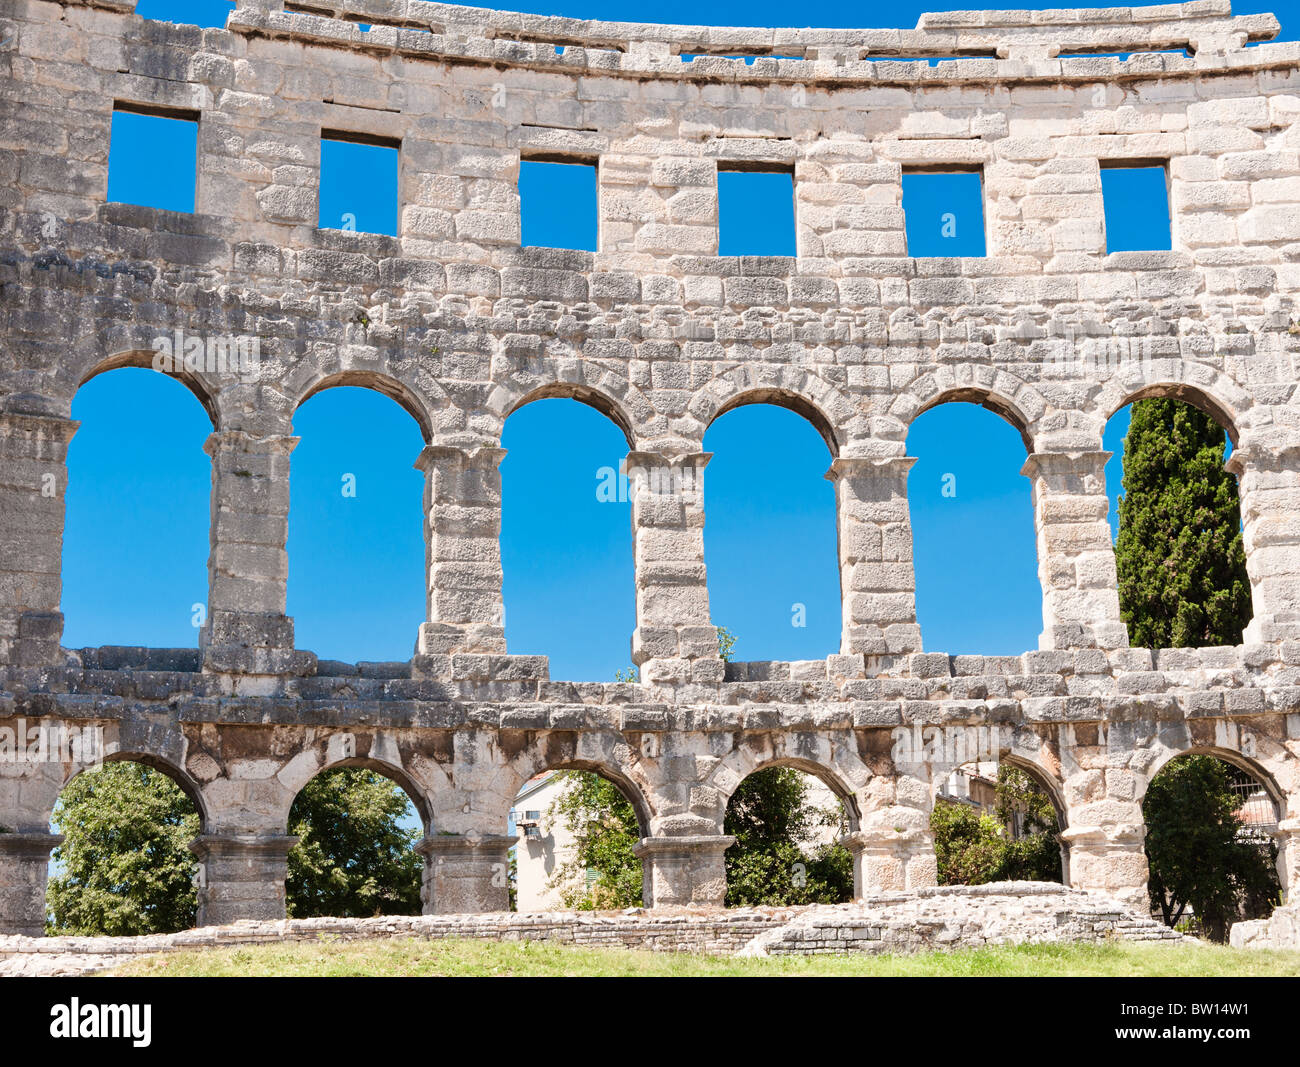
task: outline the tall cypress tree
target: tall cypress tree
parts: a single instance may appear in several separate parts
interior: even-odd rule
[[[1123,497],[1120,501],[1116,559],[1121,610],[1133,646],[1155,648],[1239,644],[1252,609],[1240,523],[1240,509],[1235,479],[1223,469],[1227,435],[1214,419],[1183,402],[1170,399],[1142,399],[1131,405],[1131,422],[1123,447]]]

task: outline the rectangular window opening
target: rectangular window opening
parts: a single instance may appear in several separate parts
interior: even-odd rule
[[[318,226],[322,229],[336,229],[397,236],[399,207],[398,179],[400,142],[391,138],[352,131],[322,130],[321,143]]]
[[[1155,251],[1172,249],[1171,222],[1167,166],[1164,160],[1128,161],[1107,161],[1100,163],[1107,253],[1123,251]]]
[[[908,256],[913,257],[982,257],[986,255],[982,170],[978,168],[950,168],[905,169],[902,176],[903,206]]]
[[[115,102],[111,121],[107,197],[109,202],[130,204],[192,214],[195,209],[197,166],[197,143],[199,114],[193,111],[163,108],[126,102]]]
[[[522,246],[592,251],[596,251],[598,236],[598,203],[597,161],[556,155],[535,155],[521,159],[518,183],[520,199],[521,242]]]
[[[719,256],[793,256],[797,255],[793,167],[777,164],[719,160],[717,179],[718,198]]]

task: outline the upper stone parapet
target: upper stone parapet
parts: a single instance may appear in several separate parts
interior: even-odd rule
[[[1050,58],[1060,55],[1185,49],[1190,53],[1221,51],[1275,38],[1280,26],[1272,14],[1232,16],[1230,0],[1197,0],[1191,3],[1139,7],[923,13],[914,29],[733,28],[597,21],[502,11],[413,0],[308,0],[281,4],[272,0],[244,0],[231,18],[230,28],[259,29],[273,33],[303,31],[343,40],[361,38],[356,22],[373,27],[365,37],[370,44],[397,43],[396,31],[419,31],[464,43],[476,40],[602,50],[669,59],[680,56],[767,57],[834,61],[841,65],[875,57],[929,57]],[[338,27],[310,26],[303,19],[342,21]]]

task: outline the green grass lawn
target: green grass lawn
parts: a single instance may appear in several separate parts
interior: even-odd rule
[[[290,976],[313,977],[352,976],[1127,976],[1300,976],[1300,952],[1240,950],[1197,943],[1178,945],[1138,944],[1025,945],[905,956],[814,957],[741,959],[714,956],[611,949],[586,949],[543,943],[502,943],[462,940],[387,939],[359,942],[321,941],[171,952],[139,959],[108,973],[135,976]]]

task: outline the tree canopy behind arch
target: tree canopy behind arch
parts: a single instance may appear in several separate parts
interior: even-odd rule
[[[1119,526],[1115,549],[1121,611],[1133,647],[1162,648],[1237,645],[1253,613],[1240,524],[1240,506],[1235,478],[1223,468],[1227,434],[1213,418],[1179,400],[1157,398],[1134,401],[1123,449],[1123,495],[1119,502]]]
[[[63,870],[50,879],[47,891],[48,931],[53,934],[122,936],[173,932],[194,926],[198,899],[193,881],[196,862],[187,845],[199,834],[200,818],[191,799],[164,773],[135,762],[115,761],[77,775],[63,791],[54,810],[53,823],[66,840],[51,853],[55,866]]]
[[[424,861],[413,849],[422,835],[419,830],[401,825],[410,816],[412,805],[406,793],[388,778],[365,768],[345,767],[319,774],[308,782],[295,800],[289,815],[289,832],[300,839],[288,853],[287,908],[289,917],[368,917],[383,914],[420,914]]]

